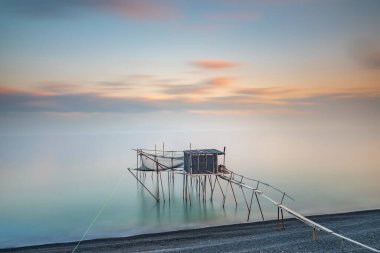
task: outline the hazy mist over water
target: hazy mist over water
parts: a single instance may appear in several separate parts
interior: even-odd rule
[[[182,202],[182,176],[176,176],[171,202],[157,205],[154,199],[142,189],[127,171],[127,167],[134,168],[136,164],[136,155],[132,148],[148,148],[161,147],[164,140],[166,150],[186,150],[191,141],[193,148],[222,148],[227,145],[226,163],[228,168],[238,173],[267,182],[289,193],[296,201],[285,201],[288,206],[305,215],[340,212],[376,208],[380,206],[378,177],[380,136],[378,130],[372,127],[338,124],[312,125],[308,123],[284,123],[280,125],[257,122],[250,127],[243,127],[240,131],[231,122],[228,129],[185,131],[142,131],[119,133],[96,133],[88,134],[58,133],[21,135],[11,134],[1,137],[0,148],[1,172],[0,183],[0,246],[5,247],[79,240],[120,178],[120,184],[101,215],[85,239],[104,237],[124,236],[142,233],[222,224],[246,222],[247,210],[241,192],[237,192],[239,205],[236,209],[230,190],[225,211],[222,207],[222,199],[218,188],[213,203],[208,200],[206,205],[193,201],[191,208]],[[273,219],[277,209],[262,199],[265,219]],[[250,221],[261,221],[255,202]],[[268,191],[269,196],[279,200],[279,195]],[[148,174],[146,180],[150,188],[153,181]],[[164,186],[167,174],[163,172]]]

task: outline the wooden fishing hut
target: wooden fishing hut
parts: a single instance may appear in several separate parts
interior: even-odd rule
[[[225,167],[224,166],[225,160],[225,148],[223,152],[215,149],[198,149],[194,150],[184,150],[184,171],[189,174],[217,174],[221,172],[221,168]],[[219,165],[218,156],[223,155],[223,167]]]
[[[259,196],[265,199],[274,205],[277,209],[277,223],[278,229],[285,229],[284,217],[283,212],[284,211],[312,228],[312,235],[313,239],[317,239],[317,231],[324,231],[341,239],[360,246],[374,252],[380,252],[376,249],[344,236],[333,231],[317,223],[294,211],[283,204],[285,197],[294,201],[294,199],[283,191],[270,185],[261,181],[238,174],[226,168],[225,163],[225,146],[223,152],[215,149],[200,149],[192,150],[190,145],[190,150],[184,150],[182,158],[182,151],[164,151],[164,144],[162,150],[156,150],[136,149],[137,153],[137,174],[133,173],[129,167],[128,170],[156,201],[160,203],[160,196],[162,196],[165,203],[164,188],[161,175],[161,172],[168,172],[168,184],[167,191],[169,203],[174,193],[174,175],[183,174],[183,200],[191,204],[191,198],[197,198],[206,204],[206,193],[209,192],[211,203],[213,199],[214,190],[218,184],[223,200],[223,209],[226,201],[227,192],[230,188],[237,207],[238,203],[235,193],[236,189],[240,189],[248,210],[248,214],[247,221],[249,221],[254,197],[256,198],[257,204],[263,221],[264,219],[263,211],[259,200]],[[156,173],[156,195],[143,183],[147,183],[151,180],[146,180],[146,173],[152,172],[152,183],[154,182],[153,177],[153,172]],[[281,194],[281,201],[276,201],[263,192],[264,187],[269,188]],[[246,197],[245,191],[251,191],[251,195],[250,199]],[[223,155],[223,163],[219,164],[219,156]],[[225,187],[222,187],[221,183],[218,178],[226,182]],[[207,191],[208,185],[209,182],[209,191]]]

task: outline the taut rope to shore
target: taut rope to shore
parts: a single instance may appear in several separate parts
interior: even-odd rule
[[[81,238],[76,245],[72,251],[72,253],[74,253],[86,236],[98,219],[105,208],[106,207],[116,191],[121,181],[122,177],[123,176],[120,176],[117,182],[114,186],[114,187],[105,200],[102,205],[99,209],[96,215],[90,224]]]

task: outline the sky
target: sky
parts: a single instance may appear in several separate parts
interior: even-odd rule
[[[150,125],[146,129],[164,128],[190,130],[201,121],[209,128],[245,128],[254,119],[282,122],[292,119],[319,118],[321,123],[340,119],[352,122],[364,121],[369,122],[378,121],[380,106],[380,2],[375,0],[354,1],[344,0],[272,0],[268,1],[230,0],[174,1],[158,0],[66,0],[0,0],[0,112],[2,119],[0,126],[2,134],[56,131],[78,131],[82,129],[100,127],[109,121],[103,131],[111,131],[117,124],[132,125],[137,132],[147,120]]]
[[[182,150],[190,148],[214,148],[222,150],[227,145],[226,165],[232,171],[267,182],[287,192],[298,201],[288,206],[303,214],[315,214],[379,208],[380,148],[380,0],[108,0],[0,0],[0,204],[3,214],[3,243],[16,244],[41,234],[53,242],[57,231],[67,236],[78,229],[77,217],[89,216],[87,210],[97,210],[98,202],[104,199],[115,178],[125,174],[125,168],[136,166],[136,155],[130,148],[150,148],[165,143],[165,149]],[[129,207],[124,209],[112,209],[111,219],[124,229],[126,224],[115,218],[135,211]],[[125,180],[118,203],[125,204],[125,191],[133,196],[136,187]],[[133,200],[128,205],[140,206]]]
[[[57,210],[49,214],[52,221],[64,222],[71,229],[76,226],[64,219],[61,212],[68,211],[67,217],[77,217],[73,209],[81,210],[80,200],[92,201],[95,206],[101,195],[91,191],[94,187],[119,176],[126,168],[136,166],[136,157],[131,148],[153,148],[165,142],[165,149],[182,150],[191,148],[214,148],[222,150],[227,145],[226,165],[232,171],[270,183],[297,198],[295,211],[305,214],[311,214],[379,208],[380,144],[380,1],[376,0],[97,0],[0,0],[0,162],[0,197],[7,214],[0,216],[15,232],[37,234],[25,228],[25,224],[60,226],[48,222],[38,203]],[[7,226],[3,226],[5,241],[11,235]],[[30,215],[18,215],[26,210],[33,210]],[[50,236],[50,230],[43,227],[45,235]],[[130,183],[122,192],[124,198],[127,187],[133,188]],[[78,206],[71,204],[78,199]]]

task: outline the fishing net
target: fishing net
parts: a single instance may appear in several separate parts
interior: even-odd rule
[[[140,151],[139,154],[141,162],[141,166],[138,170],[145,170],[149,171],[154,170],[175,170],[175,169],[183,167],[184,161],[183,153],[181,152],[169,151],[156,151],[150,152],[144,151]]]

